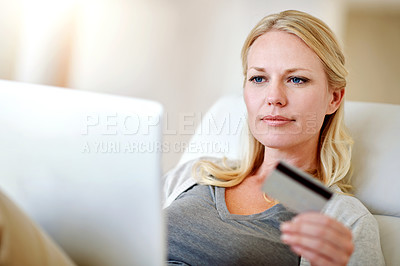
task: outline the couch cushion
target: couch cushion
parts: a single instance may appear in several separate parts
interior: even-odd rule
[[[345,117],[346,123],[355,141],[352,159],[353,175],[352,182],[356,188],[355,193],[356,197],[360,199],[373,214],[378,214],[396,216],[400,217],[400,195],[399,191],[400,185],[400,105],[353,102],[346,102],[345,107]]]
[[[204,149],[200,152],[192,153],[188,147],[182,156],[178,164],[178,166],[190,160],[204,156],[221,157],[225,156],[231,159],[240,159],[240,138],[243,126],[247,123],[247,110],[242,95],[231,95],[219,99],[209,110],[203,117],[201,125],[196,128],[196,132],[191,139],[188,146],[189,148],[191,143],[205,143],[212,148]],[[219,149],[213,148],[212,147],[214,143],[219,143],[220,145]]]
[[[382,249],[386,264],[387,265],[400,265],[400,258],[398,248],[400,245],[400,218],[396,217],[387,216],[379,215],[374,215],[379,225],[381,244]]]

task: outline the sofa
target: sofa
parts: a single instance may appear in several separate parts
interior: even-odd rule
[[[379,224],[381,245],[386,265],[391,266],[400,266],[400,138],[400,105],[346,101],[345,106],[345,122],[355,142],[352,155],[352,183],[355,197],[361,200],[374,216]],[[203,117],[202,121],[191,140],[186,151],[180,159],[179,164],[201,156],[212,156],[221,157],[225,156],[232,159],[240,159],[240,137],[246,117],[246,110],[242,95],[230,95],[219,99]]]

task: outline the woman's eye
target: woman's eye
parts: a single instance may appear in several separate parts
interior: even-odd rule
[[[261,83],[265,81],[265,79],[263,77],[259,76],[253,76],[255,77],[251,77],[249,81],[256,83]]]
[[[308,79],[297,77],[291,77],[290,80],[292,83],[297,84],[302,84],[308,81]]]

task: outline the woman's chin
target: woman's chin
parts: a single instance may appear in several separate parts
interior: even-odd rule
[[[298,144],[298,140],[300,139],[296,136],[280,135],[274,135],[272,136],[268,136],[256,137],[257,140],[266,147],[271,148],[277,149],[280,148],[287,148],[294,145]]]
[[[271,149],[282,150],[289,150],[293,149],[298,150],[298,149],[302,150],[307,149],[311,147],[315,147],[318,142],[318,134],[314,135],[306,135],[299,134],[295,135],[272,135],[268,136],[257,137],[257,140],[267,148]]]
[[[266,148],[280,150],[285,150],[289,149],[295,145],[291,145],[287,143],[267,143],[262,145],[266,146],[264,147]]]

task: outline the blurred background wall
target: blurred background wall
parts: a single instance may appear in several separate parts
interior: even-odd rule
[[[241,46],[251,28],[265,15],[287,9],[296,9],[308,12],[324,20],[337,34],[344,47],[350,72],[347,99],[351,100],[393,103],[400,104],[400,87],[397,80],[400,76],[400,0],[306,0],[302,1],[288,0],[122,0],[0,0],[0,78],[4,79],[66,87],[74,89],[95,91],[156,100],[165,106],[168,130],[164,141],[180,145],[182,149],[164,154],[164,172],[176,164],[186,143],[189,139],[204,112],[222,95],[242,92],[242,77],[240,55]]]

